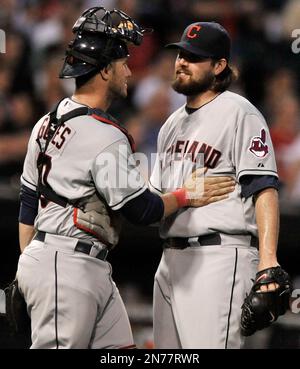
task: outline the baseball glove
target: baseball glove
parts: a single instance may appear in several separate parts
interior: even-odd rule
[[[114,247],[118,242],[121,229],[121,219],[119,214],[111,210],[103,199],[96,193],[92,196],[88,198],[82,199],[79,207],[74,210],[73,220],[76,227],[97,237],[99,240],[110,248]]]
[[[289,300],[292,290],[292,286],[289,275],[279,266],[265,269],[256,273],[256,278],[249,294],[245,299],[242,306],[241,323],[241,334],[248,337],[257,331],[265,328],[271,325],[271,323],[277,320],[278,316],[283,315],[289,307]],[[261,286],[269,284],[270,283],[274,283],[278,284],[278,288],[276,290],[263,292],[259,290]]]
[[[5,289],[6,301],[6,315],[7,319],[12,335],[24,334],[30,332],[30,319],[28,315],[27,310],[26,304],[24,298],[20,292],[18,286],[18,282],[16,278],[15,280],[8,285]]]

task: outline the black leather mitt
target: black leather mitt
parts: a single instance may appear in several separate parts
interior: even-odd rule
[[[24,334],[30,332],[30,319],[28,315],[27,310],[26,304],[24,298],[20,292],[18,286],[18,282],[16,279],[8,285],[5,289],[6,301],[6,315],[9,325],[12,334],[15,335],[20,334]]]
[[[289,301],[292,290],[292,284],[289,275],[280,266],[264,269],[256,274],[256,278],[249,294],[245,299],[242,306],[241,325],[241,335],[248,336],[252,335],[255,331],[263,329],[271,325],[271,323],[277,320],[278,316],[283,315],[289,307]],[[276,290],[263,292],[259,291],[260,287],[274,282],[280,286]]]

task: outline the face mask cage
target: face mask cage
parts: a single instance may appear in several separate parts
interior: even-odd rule
[[[103,7],[93,7],[93,8],[86,10],[78,20],[77,20],[72,29],[73,33],[87,32],[98,33],[103,33],[109,37],[122,39],[128,42],[130,42],[136,45],[140,45],[143,39],[143,35],[147,32],[151,32],[152,30],[143,28],[137,25],[127,14],[120,10],[115,9],[110,11],[107,10]]]

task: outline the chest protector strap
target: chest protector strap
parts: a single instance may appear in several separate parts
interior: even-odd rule
[[[40,148],[40,152],[37,160],[38,176],[38,182],[37,189],[38,197],[41,198],[41,196],[47,200],[55,203],[63,207],[64,207],[73,202],[66,198],[57,194],[48,183],[44,184],[42,179],[43,175],[43,169],[47,162],[47,157],[46,152],[51,141],[57,130],[62,124],[71,119],[79,116],[88,114],[88,107],[77,108],[70,112],[63,115],[58,119],[56,116],[59,103],[55,107],[49,114],[49,121],[48,125],[46,129],[45,138],[45,142],[43,146],[39,137],[36,140]]]
[[[45,135],[45,142],[43,146],[40,138],[36,139],[40,149],[40,152],[37,160],[38,176],[38,181],[37,190],[38,196],[42,201],[41,196],[47,201],[53,202],[65,208],[69,204],[80,208],[80,199],[76,200],[71,200],[56,193],[48,183],[43,183],[43,169],[47,163],[47,155],[46,153],[49,145],[56,132],[61,125],[67,121],[76,117],[85,115],[89,115],[104,124],[110,124],[122,131],[127,137],[133,152],[134,150],[134,143],[133,139],[126,129],[120,126],[116,120],[108,114],[99,109],[94,109],[87,107],[81,107],[73,110],[63,115],[59,118],[57,118],[57,109],[62,100],[61,99],[49,114],[49,121]]]

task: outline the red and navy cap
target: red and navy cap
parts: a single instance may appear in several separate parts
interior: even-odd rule
[[[180,42],[169,44],[165,46],[168,48],[179,48],[187,51],[200,57],[216,58],[219,59],[224,58],[228,61],[230,57],[230,53],[231,41],[228,32],[219,24],[215,22],[198,22],[190,25],[185,29],[181,38]]]

